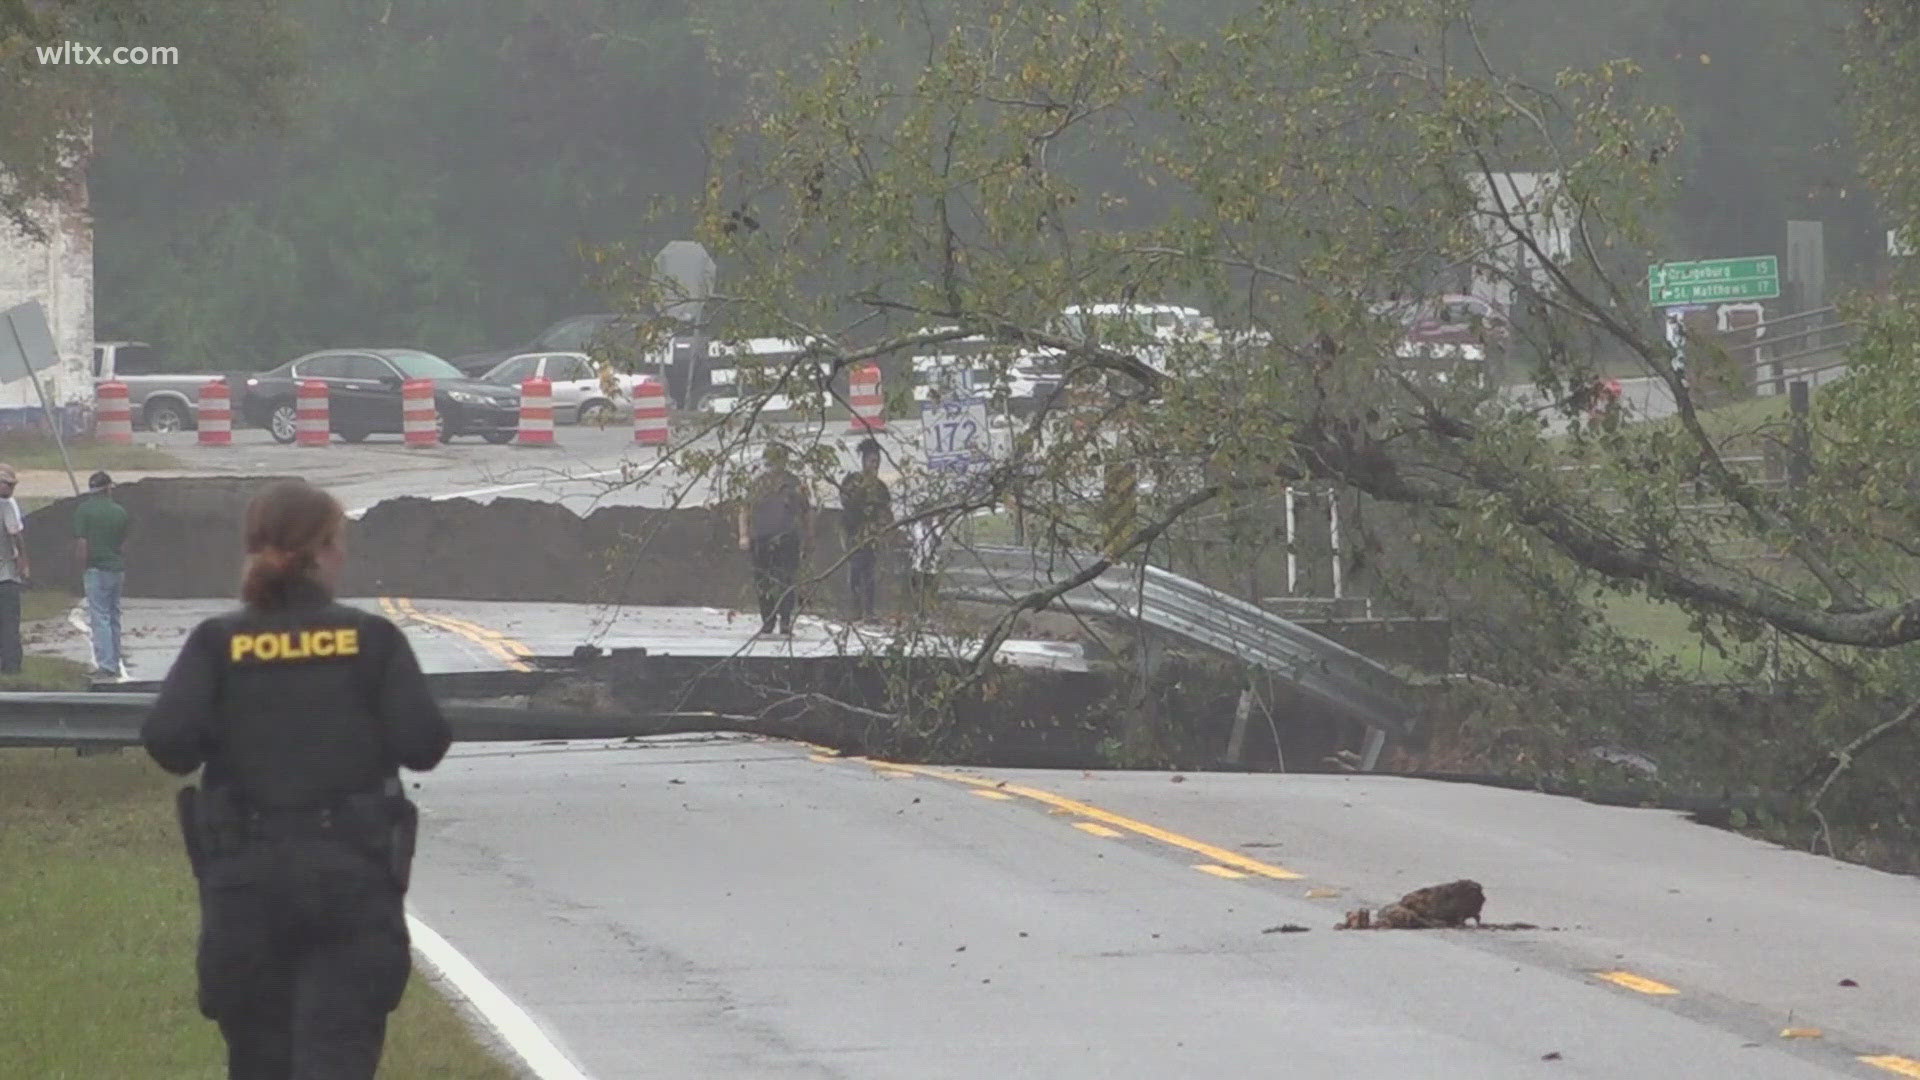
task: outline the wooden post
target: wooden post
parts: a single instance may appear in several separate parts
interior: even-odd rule
[[[1298,583],[1297,538],[1296,531],[1297,518],[1295,489],[1291,486],[1284,488],[1285,524],[1287,551],[1286,561],[1287,567],[1286,575],[1288,596],[1296,595]]]
[[[1809,428],[1810,396],[1809,384],[1802,379],[1789,384],[1789,401],[1791,424],[1787,469],[1789,490],[1797,494],[1803,490],[1811,471],[1810,432]]]
[[[1339,490],[1329,487],[1328,491],[1329,509],[1329,524],[1332,578],[1332,595],[1335,600],[1343,598],[1343,579],[1341,561],[1341,544],[1339,510]]]

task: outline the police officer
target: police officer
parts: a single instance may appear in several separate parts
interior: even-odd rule
[[[179,809],[200,894],[199,1005],[227,1040],[229,1078],[288,1080],[371,1080],[380,1060],[388,1014],[399,1004],[411,967],[403,903],[417,817],[399,785],[398,768],[434,768],[449,747],[450,732],[405,637],[390,621],[333,601],[344,558],[345,515],[332,496],[299,480],[265,488],[247,508],[243,609],[204,621],[193,631],[168,674],[141,735],[159,765],[179,775],[204,766],[200,787],[182,790]]]

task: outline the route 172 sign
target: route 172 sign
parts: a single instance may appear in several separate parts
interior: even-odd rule
[[[956,397],[938,401],[926,401],[921,404],[923,447],[929,468],[935,471],[974,472],[986,469],[991,460],[987,400],[981,397]]]

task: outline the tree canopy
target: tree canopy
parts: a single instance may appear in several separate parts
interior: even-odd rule
[[[1273,509],[1283,488],[1325,486],[1357,502],[1361,543],[1412,604],[1478,619],[1505,647],[1482,650],[1479,671],[1507,688],[1505,709],[1537,707],[1542,686],[1638,678],[1597,614],[1622,594],[1680,606],[1711,641],[1781,641],[1790,673],[1827,697],[1814,716],[1767,733],[1778,753],[1745,763],[1749,778],[1843,744],[1915,694],[1903,646],[1920,638],[1913,434],[1920,394],[1911,309],[1892,299],[1867,306],[1849,377],[1821,390],[1807,421],[1750,403],[1752,371],[1702,346],[1677,355],[1646,297],[1647,267],[1695,254],[1671,226],[1711,156],[1663,81],[1636,62],[1603,54],[1536,80],[1498,60],[1479,5],[1451,0],[1252,0],[1202,26],[1114,0],[1035,5],[981,0],[903,14],[903,35],[848,32],[766,77],[748,116],[720,138],[698,219],[725,267],[723,336],[780,335],[812,343],[787,380],[818,358],[838,368],[980,344],[1001,373],[1044,357],[1066,384],[977,489],[955,493],[949,511],[1016,501],[1041,542],[1138,560],[1197,521]],[[1401,352],[1400,304],[1469,286],[1491,287],[1512,301],[1506,364],[1527,386],[1502,386],[1477,363],[1413,364]],[[1218,330],[1170,335],[1062,320],[1063,308],[1101,304],[1191,303],[1215,318]],[[1893,145],[1869,156],[1868,173],[1896,205],[1911,135],[1892,131],[1913,80],[1890,78],[1901,100],[1868,94],[1861,131]],[[1672,419],[1636,424],[1597,406],[1593,386],[1610,369],[1656,381],[1677,405]],[[1761,483],[1746,455],[1807,440],[1819,467],[1791,488]],[[1870,15],[1855,44],[1879,65],[1905,63],[1907,42]],[[1138,501],[1103,499],[1100,481],[1119,463],[1141,478]],[[978,653],[985,658],[1019,610],[1044,606],[1056,587],[1020,599]],[[1052,421],[1073,408],[1098,415],[1079,435]]]
[[[180,365],[254,366],[350,338],[408,343],[446,353],[518,343],[549,322],[606,304],[588,283],[581,247],[624,246],[643,256],[692,227],[685,214],[649,215],[656,200],[693,197],[707,177],[707,129],[738,116],[755,82],[793,68],[818,45],[865,32],[903,81],[925,63],[920,7],[841,0],[792,0],[771,20],[759,4],[563,0],[247,0],[241,3],[67,2],[0,5],[0,102],[4,102],[0,154],[34,191],[57,174],[46,133],[80,131],[78,116],[95,117],[94,180],[102,335],[163,341]],[[1691,178],[1658,225],[1682,252],[1702,257],[1774,250],[1785,218],[1825,219],[1837,272],[1843,276],[1878,244],[1831,111],[1840,84],[1839,7],[1766,0],[1725,19],[1721,0],[1610,5],[1486,0],[1477,5],[1488,50],[1501,65],[1544,86],[1563,68],[1596,57],[1633,59],[1689,131],[1674,165]],[[38,68],[29,46],[63,40],[181,46],[183,62],[175,68]],[[1237,0],[1159,6],[1153,18],[1182,33],[1215,28],[1245,6]],[[1154,220],[1175,198],[1124,170],[1113,178],[1129,225]],[[1150,12],[1145,0],[1117,7],[1129,19]],[[963,10],[933,3],[934,18],[964,18]]]

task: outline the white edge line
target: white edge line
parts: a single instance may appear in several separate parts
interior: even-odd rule
[[[414,948],[439,975],[453,985],[497,1035],[539,1080],[591,1080],[549,1038],[537,1022],[493,983],[475,965],[436,932],[409,911],[407,920]]]

